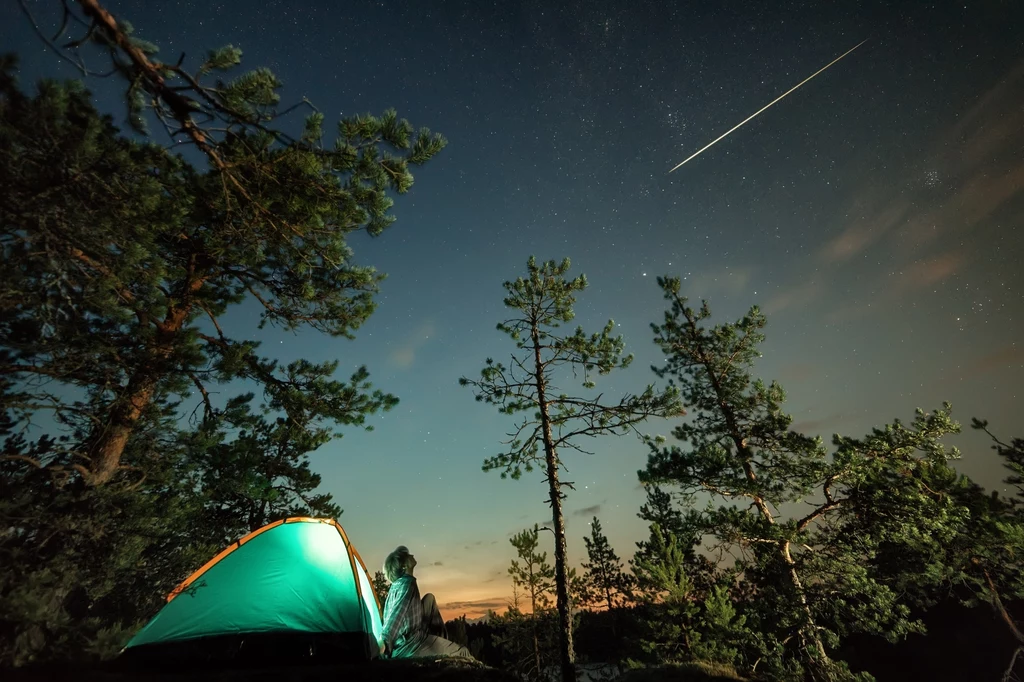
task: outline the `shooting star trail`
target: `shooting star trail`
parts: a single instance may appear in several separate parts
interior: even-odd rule
[[[826,65],[804,80],[729,130],[671,169],[669,173],[673,172],[690,161],[695,158],[733,132],[747,123],[827,69],[864,44],[868,40],[864,40]]]

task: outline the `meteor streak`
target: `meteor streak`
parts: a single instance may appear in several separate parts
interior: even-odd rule
[[[804,80],[799,83],[753,114],[717,138],[671,169],[669,173],[673,172],[696,157],[751,120],[796,90],[821,73],[864,44],[868,40],[864,40],[826,65]]]

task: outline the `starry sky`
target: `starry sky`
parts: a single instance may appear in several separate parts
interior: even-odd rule
[[[571,259],[592,285],[577,301],[577,321],[592,332],[613,318],[636,359],[631,369],[601,379],[597,389],[613,397],[657,381],[649,367],[660,362],[649,327],[665,309],[654,277],[678,275],[691,299],[707,298],[718,319],[735,319],[756,303],[769,315],[759,375],[785,386],[795,429],[811,434],[862,436],[875,426],[951,401],[961,423],[980,416],[1003,438],[1024,435],[1021,412],[1024,371],[1024,271],[1019,266],[1024,240],[1024,6],[1004,0],[906,3],[566,1],[451,2],[111,1],[105,5],[174,62],[182,51],[194,68],[206,49],[232,43],[244,49],[243,66],[269,66],[284,82],[283,103],[309,98],[328,118],[395,107],[401,116],[447,135],[450,147],[416,174],[415,187],[395,205],[398,222],[381,237],[352,239],[357,258],[388,273],[376,312],[354,341],[255,329],[258,310],[245,304],[226,317],[228,333],[262,339],[264,352],[285,361],[340,359],[342,372],[366,364],[377,386],[401,397],[398,409],[373,419],[374,433],[351,432],[312,455],[313,466],[345,511],[340,521],[372,570],[398,544],[408,545],[419,560],[420,590],[435,592],[446,617],[503,609],[509,597],[510,534],[550,517],[539,472],[511,482],[480,470],[513,423],[457,385],[460,375],[476,375],[486,357],[507,357],[512,343],[493,327],[504,318],[502,282],[524,273],[526,258]],[[598,515],[613,546],[625,558],[647,531],[635,514],[645,498],[635,476],[647,458],[641,442],[626,436],[592,443],[593,456],[566,455],[576,489],[566,501],[570,559],[579,563],[591,516]],[[0,46],[20,54],[23,86],[44,76],[75,77],[39,43],[15,2],[0,6]],[[949,442],[964,449],[960,469],[988,487],[1000,486],[1002,471],[987,442],[969,429]],[[865,38],[858,50],[685,166],[670,175],[668,169]],[[97,106],[123,122],[123,84],[94,80]],[[25,0],[45,29],[57,26],[59,2]],[[673,424],[660,420],[642,430],[666,434]]]

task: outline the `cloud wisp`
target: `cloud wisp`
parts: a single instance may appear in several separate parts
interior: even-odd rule
[[[407,369],[412,367],[416,361],[417,353],[429,342],[436,332],[436,323],[429,319],[422,322],[409,336],[404,343],[391,351],[390,358],[391,363],[401,369]]]
[[[598,514],[601,510],[603,504],[598,504],[578,509],[572,512],[572,516],[593,516]]]
[[[965,370],[968,375],[977,376],[1000,370],[1005,370],[1015,367],[1024,367],[1024,347],[1011,344],[982,355],[969,364]]]

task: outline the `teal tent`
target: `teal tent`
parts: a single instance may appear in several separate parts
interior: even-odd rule
[[[219,553],[169,594],[168,602],[128,644],[121,656],[132,660],[241,659],[287,653],[317,657],[372,658],[378,655],[382,634],[380,605],[364,564],[341,526],[333,519],[291,518],[272,523],[243,537]]]

